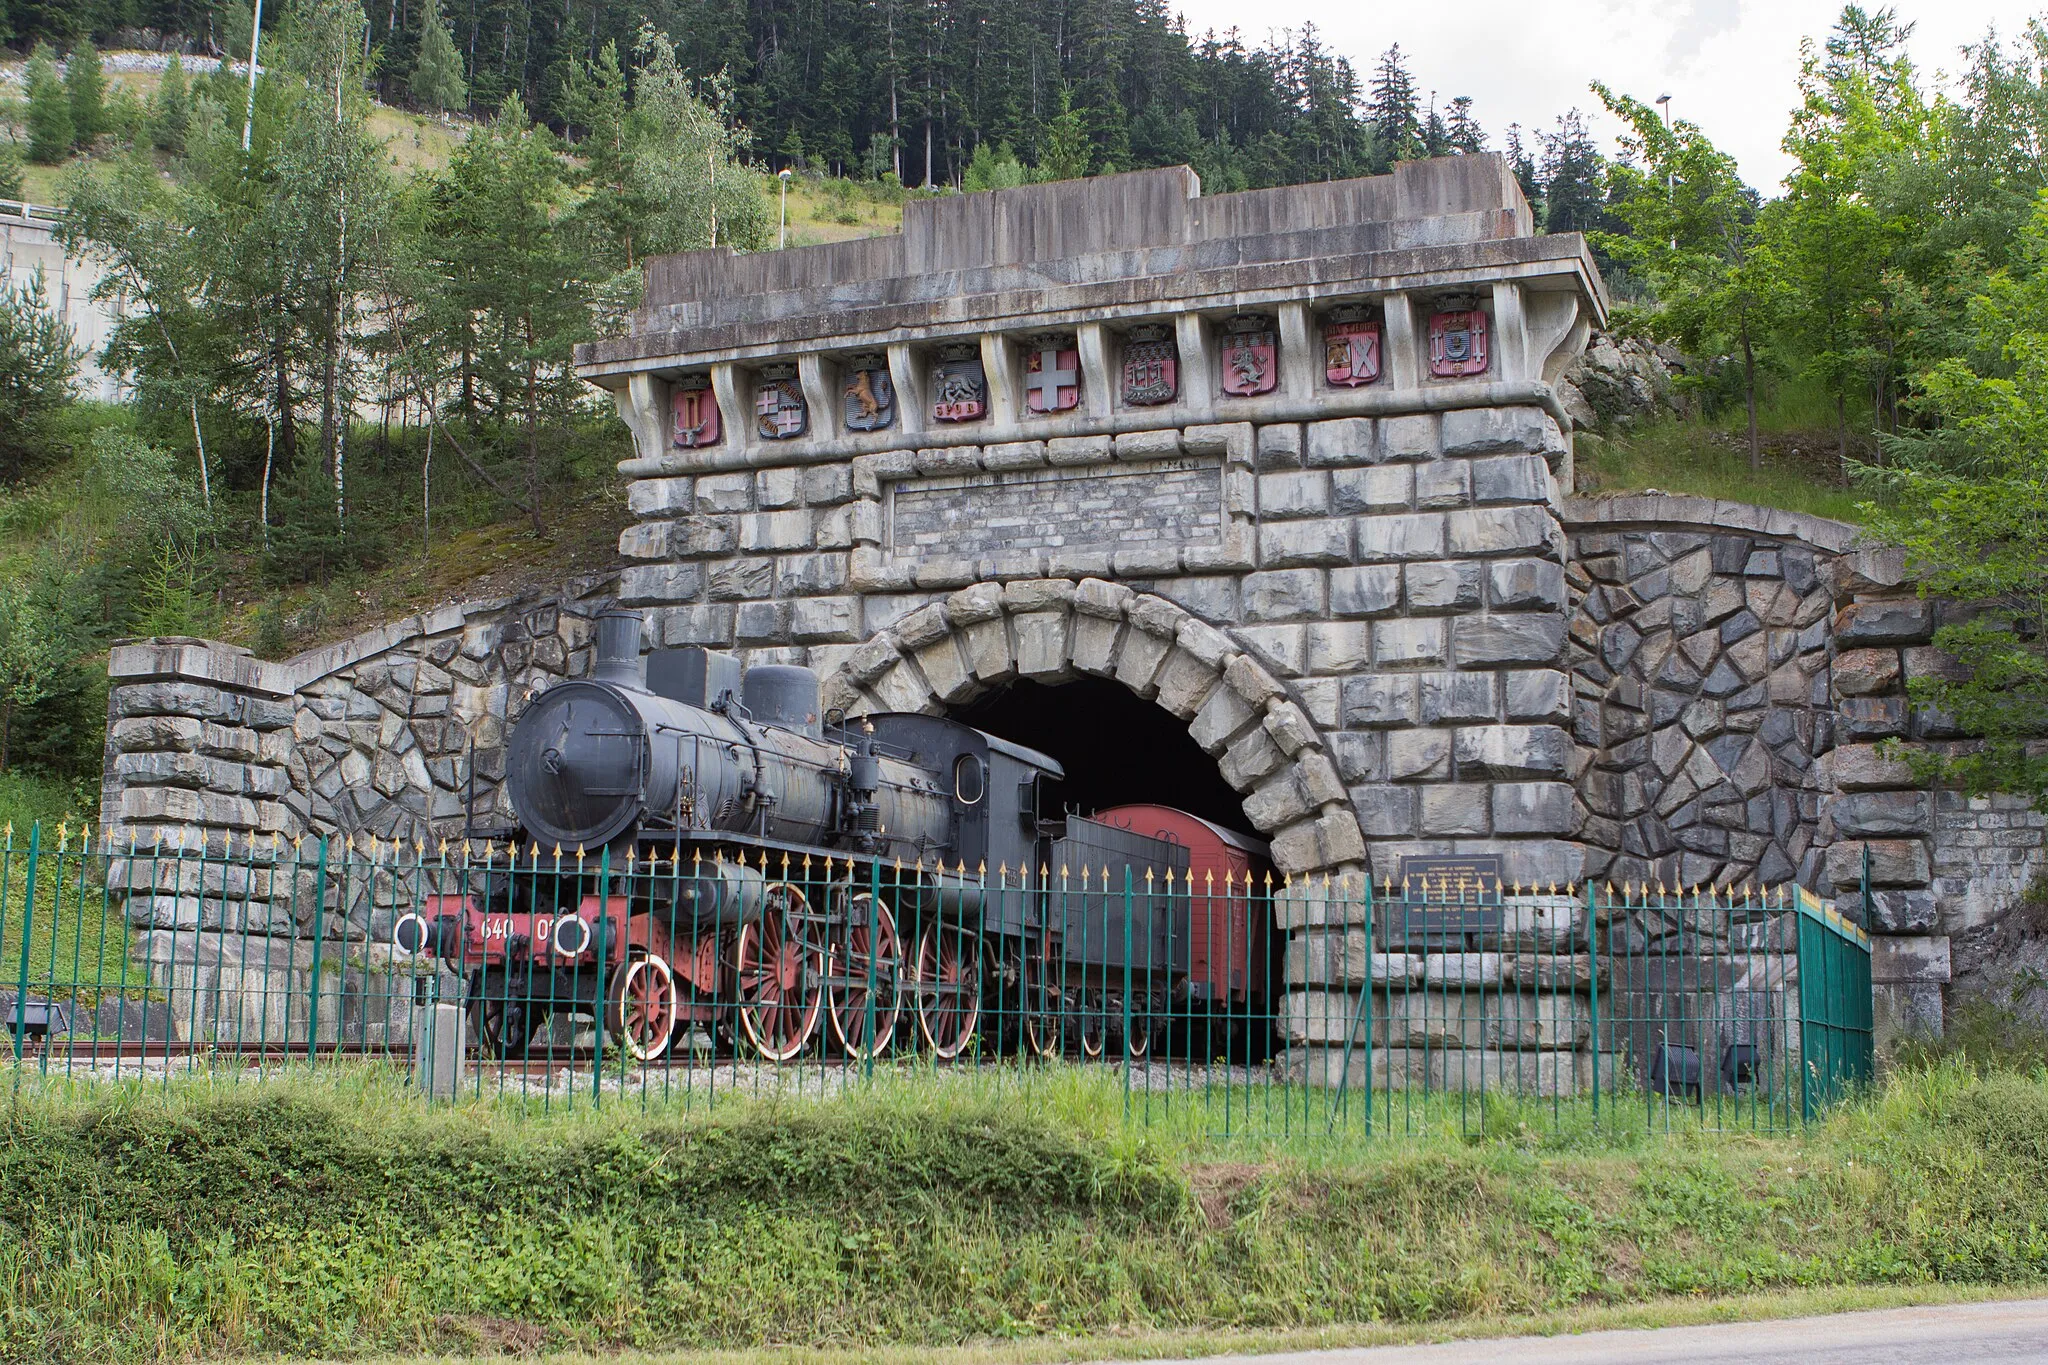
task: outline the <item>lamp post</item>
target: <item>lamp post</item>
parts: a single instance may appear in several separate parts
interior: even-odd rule
[[[1669,245],[1669,249],[1675,253],[1676,246],[1675,231],[1675,179],[1668,149],[1667,151],[1667,207],[1674,217]],[[1672,97],[1669,93],[1662,93],[1654,101],[1662,110],[1668,136],[1671,128],[1670,104]]]
[[[248,91],[245,112],[245,123],[242,135],[241,149],[246,156],[251,148],[257,76],[257,66],[262,10],[262,0],[255,0],[250,46]]]
[[[786,247],[787,233],[787,194],[791,176],[791,170],[786,167],[777,172],[780,183],[780,220],[778,236],[778,248]]]

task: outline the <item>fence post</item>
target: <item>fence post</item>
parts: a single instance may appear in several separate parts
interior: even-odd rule
[[[868,903],[868,975],[865,1014],[865,1055],[863,1063],[863,1079],[871,1082],[875,1056],[880,1049],[880,1041],[877,1037],[877,959],[880,949],[878,934],[880,895],[878,861],[871,861]],[[984,902],[986,896],[985,869],[982,875]],[[998,1029],[1000,1025],[1000,991],[998,997]],[[901,929],[899,925],[897,933],[900,954]],[[826,877],[829,883],[831,874],[828,863]],[[899,968],[897,974],[899,983],[901,973]]]
[[[1373,1057],[1373,1040],[1371,1003],[1374,984],[1372,970],[1374,953],[1372,880],[1369,868],[1365,875],[1362,896],[1365,932],[1365,960],[1363,981],[1344,1040],[1336,1102],[1331,1109],[1327,1131],[1334,1134],[1338,1116],[1346,1112],[1350,1064],[1356,1039],[1362,1025],[1364,1033],[1366,1078],[1364,1087],[1366,1107],[1366,1133],[1371,1134],[1372,1112],[1371,1070]],[[1348,984],[1348,930],[1340,929],[1340,946],[1338,953],[1340,984]],[[1310,1077],[1307,1050],[1302,1049],[1304,1078]],[[1326,947],[1325,974],[1329,972]],[[1348,918],[1340,917],[1340,926],[1348,922]],[[1306,944],[1304,940],[1304,963],[1306,959]],[[1329,919],[1325,905],[1325,923]]]
[[[1129,1113],[1130,1097],[1130,1065],[1133,1041],[1132,1026],[1132,1005],[1133,969],[1131,960],[1134,948],[1133,929],[1133,878],[1131,866],[1127,861],[1124,869],[1123,914],[1124,947],[1123,958],[1124,977],[1122,994],[1123,1028],[1122,1068],[1126,1117]]]
[[[595,1012],[594,1047],[592,1074],[592,1099],[594,1108],[601,1103],[601,1080],[603,1072],[603,1050],[605,1038],[606,997],[615,984],[609,980],[605,962],[606,954],[601,954],[599,959],[598,1006]],[[598,917],[601,924],[608,918],[610,845],[601,849],[598,891]],[[622,1042],[619,1048],[622,1096],[625,1084],[624,1069],[630,1048]],[[620,1005],[622,1030],[631,1027],[625,1016],[625,1002],[622,995]],[[561,914],[558,885],[556,913]],[[580,895],[582,888],[579,875],[576,891]]]
[[[32,928],[40,847],[40,821],[31,824],[25,879],[22,924],[22,947],[14,1029],[14,1054],[17,1067],[23,1057],[25,1032],[26,999],[28,986]]]
[[[321,976],[323,959],[325,894],[328,874],[328,838],[322,835],[318,844],[315,878],[314,940],[312,953],[309,1008],[308,1013],[308,1066],[317,1064],[318,1024],[322,986]]]
[[[1591,1102],[1593,1115],[1597,1123],[1600,1109],[1600,1067],[1601,1045],[1599,1004],[1600,992],[1599,951],[1597,925],[1597,894],[1595,881],[1589,876],[1586,890],[1587,938],[1589,965],[1589,1028],[1591,1048]]]

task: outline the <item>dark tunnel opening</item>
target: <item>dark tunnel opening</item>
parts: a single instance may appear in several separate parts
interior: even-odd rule
[[[1183,721],[1110,680],[1088,678],[1051,686],[1023,679],[986,694],[953,712],[955,718],[999,737],[1045,752],[1060,762],[1067,775],[1053,793],[1059,809],[1077,808],[1083,813],[1121,804],[1151,802],[1176,807],[1235,831],[1258,834],[1243,813],[1240,797],[1222,777],[1214,761],[1190,737]]]

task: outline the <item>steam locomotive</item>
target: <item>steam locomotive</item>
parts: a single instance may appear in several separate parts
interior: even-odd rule
[[[1120,1048],[1137,1057],[1170,1042],[1206,1049],[1264,1017],[1271,917],[1253,914],[1250,874],[1264,848],[1178,812],[1152,806],[1085,816],[1046,809],[1063,770],[1053,757],[944,718],[913,714],[821,717],[817,677],[800,666],[754,666],[702,649],[656,650],[642,658],[639,614],[616,610],[598,618],[592,676],[541,692],[510,729],[505,783],[515,818],[510,857],[495,857],[398,920],[392,938],[402,952],[435,956],[463,980],[472,1031],[487,1056],[518,1056],[549,1014],[601,1016],[605,1038],[642,1064],[660,1061],[687,1038],[787,1062],[825,1033],[855,1059],[914,1043],[943,1061],[976,1046],[1046,1055]]]

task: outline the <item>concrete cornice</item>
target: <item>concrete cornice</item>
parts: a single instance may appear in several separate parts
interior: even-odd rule
[[[910,203],[901,235],[749,255],[704,251],[650,259],[646,302],[627,335],[578,347],[577,370],[585,379],[616,390],[637,373],[669,378],[687,369],[808,352],[836,352],[980,333],[1158,320],[1189,313],[1215,317],[1246,309],[1370,300],[1398,292],[1472,290],[1511,280],[1534,292],[1571,293],[1596,324],[1606,316],[1606,293],[1581,236],[1539,237],[1512,175],[1497,156],[1485,155],[1404,164],[1387,176],[1203,198],[1194,174],[1184,167]]]
[[[1796,512],[1695,495],[1652,493],[1634,493],[1564,500],[1559,517],[1569,531],[1609,527],[1616,529],[1639,527],[1666,529],[1676,526],[1693,526],[1709,530],[1739,531],[1798,541],[1838,555],[1858,549],[1862,528],[1844,522]]]

